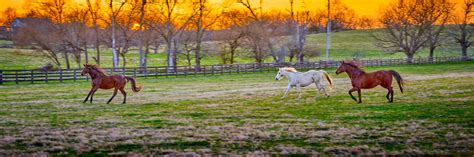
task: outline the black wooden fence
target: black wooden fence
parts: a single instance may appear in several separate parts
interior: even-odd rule
[[[292,66],[298,69],[314,69],[333,68],[338,67],[340,63],[336,61],[321,61],[317,62],[309,62],[297,64],[285,63],[260,63],[220,65],[202,65],[200,71],[193,66],[180,66],[173,68],[163,66],[140,68],[141,67],[129,68],[104,68],[108,74],[121,74],[136,77],[150,77],[154,78],[163,77],[176,77],[181,76],[185,77],[194,76],[204,76],[230,74],[250,73],[268,71],[272,71],[279,67],[288,66]],[[56,81],[62,82],[67,80],[71,80],[75,81],[80,80],[87,80],[90,78],[86,76],[81,76],[81,69],[73,69],[69,70],[46,71],[40,70],[0,70],[0,84],[7,82],[14,82],[17,84],[21,82],[30,82],[28,83]],[[365,60],[361,60],[364,66],[383,66],[409,64],[427,64],[438,63],[457,62],[469,60],[474,60],[474,57],[469,58],[457,57],[436,57],[431,60],[428,58],[414,58],[411,63],[408,63],[406,59],[385,59]]]

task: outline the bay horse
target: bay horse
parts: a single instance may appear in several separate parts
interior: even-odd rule
[[[337,76],[341,73],[346,72],[351,80],[352,86],[353,88],[349,90],[349,94],[353,100],[361,104],[361,89],[370,89],[375,87],[379,85],[388,90],[386,97],[389,103],[393,103],[393,93],[394,93],[392,85],[392,76],[396,79],[401,92],[403,93],[403,79],[397,71],[391,70],[382,70],[374,72],[368,73],[360,69],[360,65],[355,60],[348,62],[342,61],[336,72]],[[357,91],[359,99],[358,101],[351,93]]]
[[[323,83],[324,77],[328,82],[331,89],[333,85],[332,81],[333,82],[331,78],[326,71],[322,70],[310,70],[306,72],[299,72],[295,69],[291,67],[285,67],[283,68],[279,68],[279,72],[275,75],[275,80],[280,80],[285,76],[288,80],[288,85],[283,97],[280,98],[283,99],[287,96],[290,91],[292,87],[296,87],[296,88],[298,92],[298,99],[302,98],[301,97],[301,87],[305,87],[310,85],[314,83],[315,84],[317,89],[318,89],[318,96],[320,95],[320,91],[323,90],[325,95],[329,98],[329,96],[326,91],[326,85],[327,84]]]
[[[136,82],[134,78],[126,76],[121,75],[117,75],[109,76],[105,74],[105,72],[96,65],[94,65],[84,64],[84,67],[81,73],[82,76],[89,74],[92,79],[91,83],[92,87],[87,97],[86,98],[83,103],[87,102],[87,101],[90,95],[90,103],[92,103],[94,94],[99,88],[102,89],[109,89],[114,88],[114,92],[112,96],[107,102],[108,105],[116,95],[118,90],[120,90],[124,97],[123,102],[124,103],[126,103],[126,93],[124,89],[125,86],[128,81],[132,82],[131,83],[131,87],[133,92],[138,92],[142,89],[141,88],[140,86],[136,86]]]

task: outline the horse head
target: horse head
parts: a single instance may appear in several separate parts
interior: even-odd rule
[[[282,79],[283,77],[283,70],[284,72],[283,68],[279,68],[279,70],[275,77],[275,81],[276,79],[277,81]]]
[[[84,67],[82,71],[81,72],[81,76],[83,76],[89,73],[90,73],[91,69],[90,69],[92,65],[88,64],[83,64]]]
[[[279,68],[279,70],[276,76],[275,75],[275,80],[281,80],[283,77],[284,76],[289,72],[297,72],[297,70],[295,68],[291,67],[282,67],[284,68]]]
[[[341,72],[342,73],[347,71],[347,66],[346,68],[347,64],[346,66],[347,62],[346,64],[345,61],[341,61],[340,63],[342,64],[337,68],[336,73],[338,76]]]
[[[341,73],[346,72],[350,69],[352,68],[350,67],[361,70],[362,63],[359,61],[354,59],[350,61],[342,61],[340,62],[341,64],[336,71],[336,73],[337,75]]]

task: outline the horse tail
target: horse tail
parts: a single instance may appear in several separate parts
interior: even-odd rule
[[[126,76],[125,77],[127,81],[131,81],[131,86],[133,91],[135,92],[139,92],[142,88],[141,86],[136,86],[136,82],[134,78]]]
[[[396,79],[401,92],[403,93],[403,85],[404,87],[403,79],[398,72],[397,72],[393,70],[389,70],[389,73],[392,74],[393,78],[394,76],[395,78]]]
[[[330,89],[333,89],[333,83],[332,79],[328,73],[326,71],[322,70],[323,73],[326,79],[330,85]]]

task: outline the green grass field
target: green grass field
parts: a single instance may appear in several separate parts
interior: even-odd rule
[[[398,53],[394,54],[382,51],[382,50],[374,45],[375,39],[371,37],[371,33],[381,30],[355,30],[353,31],[334,32],[331,39],[332,43],[331,58],[336,60],[347,59],[351,59],[355,57],[366,59],[395,58],[403,58],[405,57],[403,53]],[[0,49],[0,69],[34,69],[43,66],[50,61],[40,52],[30,51],[19,49]],[[311,47],[316,47],[316,50],[320,52],[320,56],[311,58],[307,57],[306,59],[310,61],[317,61],[321,59],[325,59],[325,38],[326,34],[309,34],[307,38],[306,46]],[[436,50],[435,56],[460,56],[460,47],[451,41],[442,40],[443,45]],[[149,54],[149,66],[162,66],[166,65],[166,55],[162,47],[158,54]],[[137,50],[132,50],[126,55],[128,67],[138,67],[139,61],[139,55]],[[111,67],[112,59],[112,54],[110,49],[103,49],[101,55],[102,67]],[[243,53],[239,53],[236,59],[236,63],[252,63],[256,61],[247,54]],[[202,60],[202,64],[206,65],[215,64],[220,64],[220,59],[214,56],[205,56]],[[423,49],[414,57],[427,57],[428,53],[427,50]],[[78,68],[78,64],[71,58],[71,68]],[[180,65],[187,65],[183,57],[182,56],[178,61]],[[89,50],[90,56],[95,56],[95,50],[91,49]],[[265,62],[271,62],[273,61],[270,56],[265,59]],[[60,59],[64,67],[65,65],[63,57],[61,54]],[[10,43],[6,41],[0,41],[0,45]],[[469,55],[474,55],[474,51],[470,50]],[[84,57],[81,61],[85,61]]]
[[[303,99],[297,100],[294,91],[285,100],[280,100],[287,83],[285,79],[281,81],[274,81],[275,72],[267,72],[250,74],[184,78],[138,79],[138,83],[144,86],[144,90],[138,93],[132,93],[128,85],[128,104],[120,104],[123,97],[119,94],[111,104],[104,104],[112,96],[112,91],[99,90],[96,94],[94,104],[82,103],[90,87],[90,83],[85,81],[78,82],[0,86],[0,153],[30,153],[41,152],[59,154],[112,155],[142,153],[159,155],[180,153],[188,154],[247,154],[256,155],[277,153],[298,155],[311,154],[327,155],[334,154],[357,155],[363,154],[448,155],[473,156],[474,150],[474,62],[464,62],[454,64],[412,65],[389,67],[370,67],[365,70],[393,69],[399,72],[405,79],[405,93],[401,94],[396,87],[393,104],[386,103],[385,95],[386,91],[380,87],[369,90],[363,90],[363,104],[356,104],[346,92],[351,88],[346,74],[336,76],[333,68],[327,71],[334,77],[335,89],[330,92],[331,97],[315,97],[314,87],[303,88]]]

